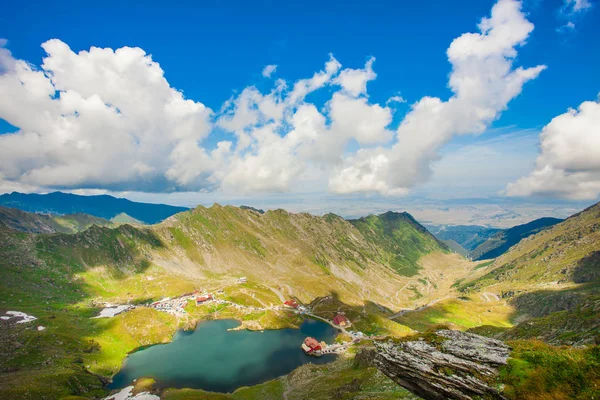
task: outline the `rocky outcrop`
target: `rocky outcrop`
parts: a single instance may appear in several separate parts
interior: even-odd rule
[[[374,364],[386,375],[400,385],[425,399],[457,399],[462,400],[481,399],[506,399],[500,392],[497,382],[498,367],[506,364],[511,349],[501,341],[459,331],[441,330],[433,334],[402,342],[376,342],[377,353]]]

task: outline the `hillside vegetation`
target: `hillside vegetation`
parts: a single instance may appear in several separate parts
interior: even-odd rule
[[[386,260],[393,269],[403,276],[415,276],[418,272],[419,266],[418,261],[423,255],[433,251],[447,250],[447,247],[433,236],[408,213],[387,212],[378,216],[372,215],[355,220],[348,221],[357,228],[365,238],[379,246],[382,259]]]
[[[596,206],[525,239],[494,261],[473,263],[451,252],[406,213],[389,213],[348,221],[331,213],[322,217],[277,210],[261,213],[252,209],[215,205],[179,213],[154,226],[92,226],[78,233],[31,234],[0,225],[0,312],[19,310],[39,318],[32,324],[14,324],[0,319],[0,363],[4,375],[0,387],[0,398],[53,399],[72,395],[100,398],[108,393],[102,384],[119,369],[127,353],[139,347],[169,341],[178,328],[193,328],[198,320],[233,317],[242,321],[242,328],[258,330],[299,326],[299,316],[281,311],[249,311],[221,304],[187,305],[185,315],[177,317],[143,306],[108,319],[92,319],[107,302],[114,304],[141,304],[198,290],[224,290],[223,299],[247,307],[269,307],[291,297],[310,305],[315,314],[327,319],[343,311],[353,323],[353,328],[369,335],[398,337],[434,329],[440,324],[513,342],[513,359],[502,375],[508,398],[536,398],[532,393],[573,398],[583,394],[595,397],[597,346],[576,350],[551,345],[575,344],[585,346],[599,340],[600,290],[598,262],[600,258],[600,205]],[[318,367],[303,366],[288,376],[227,395],[188,390],[165,390],[162,397],[177,399],[218,398],[300,398],[415,398],[370,366],[354,365],[352,352],[346,361]],[[552,382],[565,382],[565,376],[552,372],[560,364],[588,383],[580,389],[565,383],[559,391]],[[247,283],[239,283],[239,277],[247,277]],[[537,345],[539,339],[550,343]]]
[[[553,226],[523,240],[483,269],[484,274],[469,281],[461,281],[458,288],[465,293],[491,292],[509,302],[515,309],[513,318],[521,324],[502,334],[507,338],[539,338],[555,344],[575,344],[592,343],[600,338],[600,204],[597,204]]]
[[[283,299],[294,297],[308,303],[319,297],[336,300],[328,309],[315,308],[326,317],[336,309],[345,309],[361,329],[379,334],[406,334],[412,330],[385,318],[395,309],[419,305],[450,289],[450,283],[468,274],[471,264],[449,253],[422,228],[405,217],[393,218],[391,228],[365,235],[351,223],[333,214],[320,217],[277,210],[261,214],[252,210],[216,205],[210,208],[200,207],[174,216],[159,225],[106,227],[94,225],[78,233],[31,234],[0,226],[0,271],[0,311],[17,310],[38,317],[34,323],[20,325],[0,320],[0,364],[4,372],[0,388],[0,398],[55,399],[70,395],[103,396],[106,392],[101,383],[118,370],[127,353],[141,346],[170,341],[176,329],[194,326],[197,320],[217,318],[238,318],[247,329],[297,327],[300,321],[282,312],[246,313],[231,307],[188,307],[185,319],[147,308],[138,308],[109,319],[92,319],[106,302],[138,304],[201,290],[225,289],[224,299],[253,307],[280,305]],[[392,237],[402,238],[401,231],[407,232],[411,246],[407,252],[389,242]],[[418,275],[409,277],[398,272],[394,260],[400,259]],[[388,240],[388,246],[379,246],[375,240]],[[236,279],[247,276],[247,284],[239,284]]]

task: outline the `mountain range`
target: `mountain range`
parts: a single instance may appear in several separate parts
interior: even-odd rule
[[[241,328],[259,330],[299,326],[298,316],[272,308],[291,298],[310,307],[314,314],[326,319],[342,311],[353,323],[352,329],[372,336],[355,351],[368,350],[373,341],[421,336],[421,340],[438,340],[426,333],[440,326],[506,341],[513,349],[508,366],[499,372],[499,384],[508,398],[537,398],[531,393],[542,393],[548,398],[577,398],[600,378],[592,372],[595,358],[580,358],[570,346],[593,346],[600,336],[600,205],[595,205],[563,221],[547,220],[496,232],[472,249],[495,237],[503,254],[486,262],[471,261],[454,252],[407,213],[388,212],[348,221],[334,214],[323,215],[216,205],[177,212],[153,225],[130,224],[132,214],[110,216],[114,221],[84,214],[62,215],[35,214],[12,208],[0,208],[0,312],[16,310],[35,316],[43,331],[2,320],[0,363],[3,373],[0,397],[21,399],[102,398],[108,393],[104,385],[119,368],[127,354],[139,347],[170,341],[177,329],[194,327],[198,321],[217,318],[234,318],[242,321]],[[197,390],[154,390],[165,399],[234,398],[290,398],[418,398],[397,386],[367,361],[354,360],[354,350],[325,369],[303,367],[284,377],[225,396]],[[137,305],[197,291],[221,291],[224,299],[239,307],[188,306],[184,318],[140,306],[110,319],[93,319],[105,303]],[[571,371],[579,370],[585,383],[574,389],[570,376],[556,376],[554,362]],[[472,246],[488,233],[464,228],[462,242]],[[534,386],[547,380],[571,391],[567,396],[553,386]],[[320,378],[318,395],[307,374]]]

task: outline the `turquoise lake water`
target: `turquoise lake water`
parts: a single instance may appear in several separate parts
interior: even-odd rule
[[[226,331],[239,325],[237,320],[216,320],[199,323],[194,331],[177,331],[171,343],[151,346],[139,350],[129,355],[122,368],[114,377],[110,389],[126,388],[135,379],[142,377],[154,378],[159,388],[199,388],[210,391],[221,392],[231,392],[240,387],[254,385],[287,374],[299,366],[311,362],[317,364],[327,363],[335,359],[335,355],[327,355],[317,358],[305,355],[299,347],[307,335],[331,344],[337,331],[329,325],[319,321],[305,320],[299,330],[295,329],[267,330],[263,332],[242,330],[238,331]]]

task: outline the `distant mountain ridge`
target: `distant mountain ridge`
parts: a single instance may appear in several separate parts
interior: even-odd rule
[[[177,213],[188,210],[188,208],[161,204],[140,203],[107,195],[84,196],[59,192],[44,194],[25,194],[17,192],[0,195],[0,206],[15,208],[34,213],[47,213],[60,215],[82,213],[109,220],[121,214],[126,214],[130,217],[147,224],[155,224]]]
[[[453,226],[428,226],[428,228],[436,238],[442,241],[452,241],[463,247],[467,252],[471,251],[501,230],[502,229],[473,225],[457,225]]]
[[[113,226],[112,222],[105,219],[81,213],[73,214],[69,214],[58,216],[32,213],[13,208],[4,207],[0,206],[0,224],[17,231],[32,233],[50,234],[53,233],[74,233],[82,231],[93,225],[102,226]]]
[[[525,224],[515,226],[509,229],[501,230],[476,247],[470,254],[473,260],[479,260],[495,258],[503,254],[513,246],[521,241],[521,240],[542,230],[562,222],[564,220],[556,218],[544,217]]]

